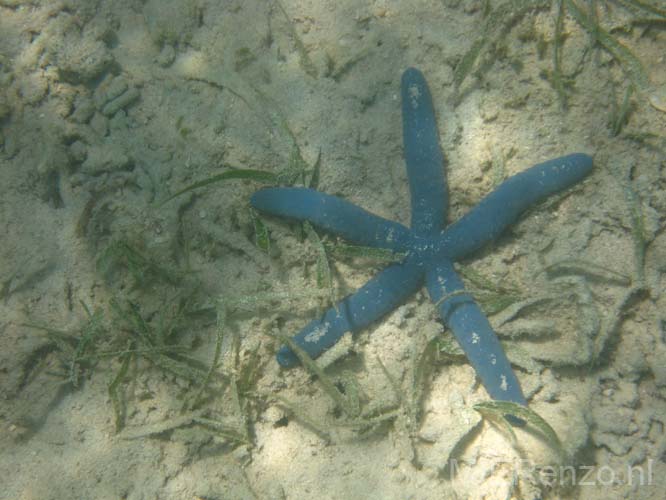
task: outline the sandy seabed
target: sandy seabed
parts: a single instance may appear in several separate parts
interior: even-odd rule
[[[621,66],[567,15],[561,59],[569,99],[564,110],[552,85],[554,8],[530,8],[503,29],[507,17],[490,17],[473,1],[175,1],[0,0],[0,299],[0,499],[9,499],[456,499],[656,499],[666,490],[666,326],[664,284],[666,253],[666,115],[660,110],[659,91],[666,83],[666,32],[657,25],[632,24],[630,13],[613,2],[597,2],[599,22],[643,62],[655,94],[631,93],[626,124],[616,125],[629,82]],[[517,443],[472,408],[488,398],[465,359],[442,354],[429,358],[427,374],[418,376],[415,360],[432,336],[448,336],[424,291],[338,349],[326,371],[351,403],[358,402],[366,423],[352,422],[305,369],[281,370],[275,361],[276,333],[292,335],[319,313],[328,296],[316,286],[317,247],[292,223],[264,217],[272,248],[266,253],[254,244],[255,224],[247,200],[261,183],[237,180],[217,183],[161,204],[171,193],[236,166],[281,174],[320,162],[319,190],[344,197],[378,215],[408,224],[409,194],[402,153],[399,76],[410,65],[422,70],[431,86],[447,167],[450,221],[461,217],[501,179],[547,159],[577,151],[594,155],[594,171],[582,184],[532,210],[494,244],[463,263],[468,275],[481,274],[502,294],[516,294],[514,306],[491,315],[533,409],[553,425],[567,456],[560,460],[538,434],[517,430]],[[159,333],[161,317],[179,324],[165,335],[204,368],[214,362],[220,296],[227,305],[220,360],[196,409],[190,404],[202,381],[165,366],[163,355],[126,355],[140,343],[133,310]],[[332,258],[333,291],[340,298],[364,284],[383,265],[368,259]],[[456,93],[454,68],[484,32],[489,39],[473,70]],[[87,346],[69,336],[90,333],[86,308],[102,326]],[[116,430],[120,407],[125,428]]]

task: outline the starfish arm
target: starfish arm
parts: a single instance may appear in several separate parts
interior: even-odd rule
[[[439,231],[446,221],[446,212],[448,204],[448,191],[444,173],[445,163],[439,144],[439,136],[430,92],[422,72],[410,67],[402,75],[402,112],[404,152],[411,195],[411,228],[419,235],[430,234],[435,231]]]
[[[359,207],[340,198],[307,188],[291,187],[263,188],[253,194],[250,201],[254,208],[270,214],[308,221],[325,230],[339,235],[345,239],[360,245],[385,248],[401,253],[408,249],[409,231],[405,226],[370,213]]]
[[[342,300],[336,307],[328,310],[323,317],[312,321],[292,339],[314,359],[330,348],[348,331],[356,332],[380,318],[402,303],[408,296],[416,291],[422,284],[423,274],[418,265],[408,260],[406,262],[389,266],[372,279],[356,292]],[[277,355],[277,360],[284,368],[298,365],[299,360],[288,346],[282,346]]]
[[[524,211],[532,205],[559,191],[566,189],[583,179],[592,170],[592,158],[586,154],[575,153],[548,161],[534,166],[506,180],[480,201],[478,205],[459,220],[444,230],[440,237],[439,247],[444,249],[445,255],[455,261],[478,249],[498,236],[506,227],[515,222]]]
[[[496,400],[510,401],[523,405],[527,405],[518,381],[496,335],[484,314],[471,296],[465,292],[463,283],[456,274],[451,261],[444,259],[436,265],[430,266],[426,272],[426,285],[433,301],[437,306],[443,320],[452,331],[457,340],[490,396]]]

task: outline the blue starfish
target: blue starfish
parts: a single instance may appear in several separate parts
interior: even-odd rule
[[[575,184],[592,170],[592,158],[586,154],[576,153],[539,164],[506,180],[463,217],[445,228],[448,202],[448,191],[444,174],[444,158],[439,146],[439,137],[429,89],[421,72],[411,67],[402,75],[402,109],[404,152],[411,194],[411,228],[372,214],[340,198],[306,188],[282,187],[261,189],[251,197],[252,207],[267,213],[306,221],[357,244],[406,253],[404,261],[387,267],[355,293],[345,298],[319,318],[311,321],[293,340],[314,359],[332,346],[348,331],[355,332],[366,327],[401,304],[424,283],[444,322],[454,334],[491,398],[527,405],[519,383],[490,324],[455,272],[453,263],[468,256],[498,236],[506,227],[515,222],[523,211],[552,194]],[[285,367],[297,365],[298,359],[289,346],[282,346],[277,355],[278,362]]]

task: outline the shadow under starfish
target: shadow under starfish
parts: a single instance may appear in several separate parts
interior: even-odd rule
[[[567,188],[583,179],[592,170],[592,157],[581,153],[571,154],[536,165],[504,181],[458,221],[444,228],[447,219],[448,191],[444,174],[445,161],[439,146],[439,138],[432,101],[426,81],[420,71],[410,67],[402,76],[402,109],[404,152],[411,194],[411,229],[373,214],[340,198],[306,188],[280,187],[259,190],[251,198],[252,206],[265,213],[307,221],[356,244],[387,249],[407,254],[402,262],[388,266],[355,293],[345,298],[319,318],[311,321],[293,340],[314,359],[333,346],[348,331],[355,332],[366,327],[400,305],[424,283],[444,322],[454,334],[491,398],[526,405],[526,401],[516,377],[496,335],[485,316],[454,270],[453,263],[468,256],[495,238],[527,209],[550,195]],[[298,359],[288,346],[282,346],[277,355],[278,362],[286,368],[298,364]]]

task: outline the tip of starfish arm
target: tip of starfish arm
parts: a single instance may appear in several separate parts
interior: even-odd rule
[[[299,364],[300,362],[298,358],[294,352],[287,346],[281,347],[276,355],[276,359],[280,365],[285,368],[290,368],[295,366]]]
[[[563,159],[570,165],[576,168],[585,173],[585,175],[591,171],[593,166],[593,157],[585,153],[577,152],[564,156]]]

